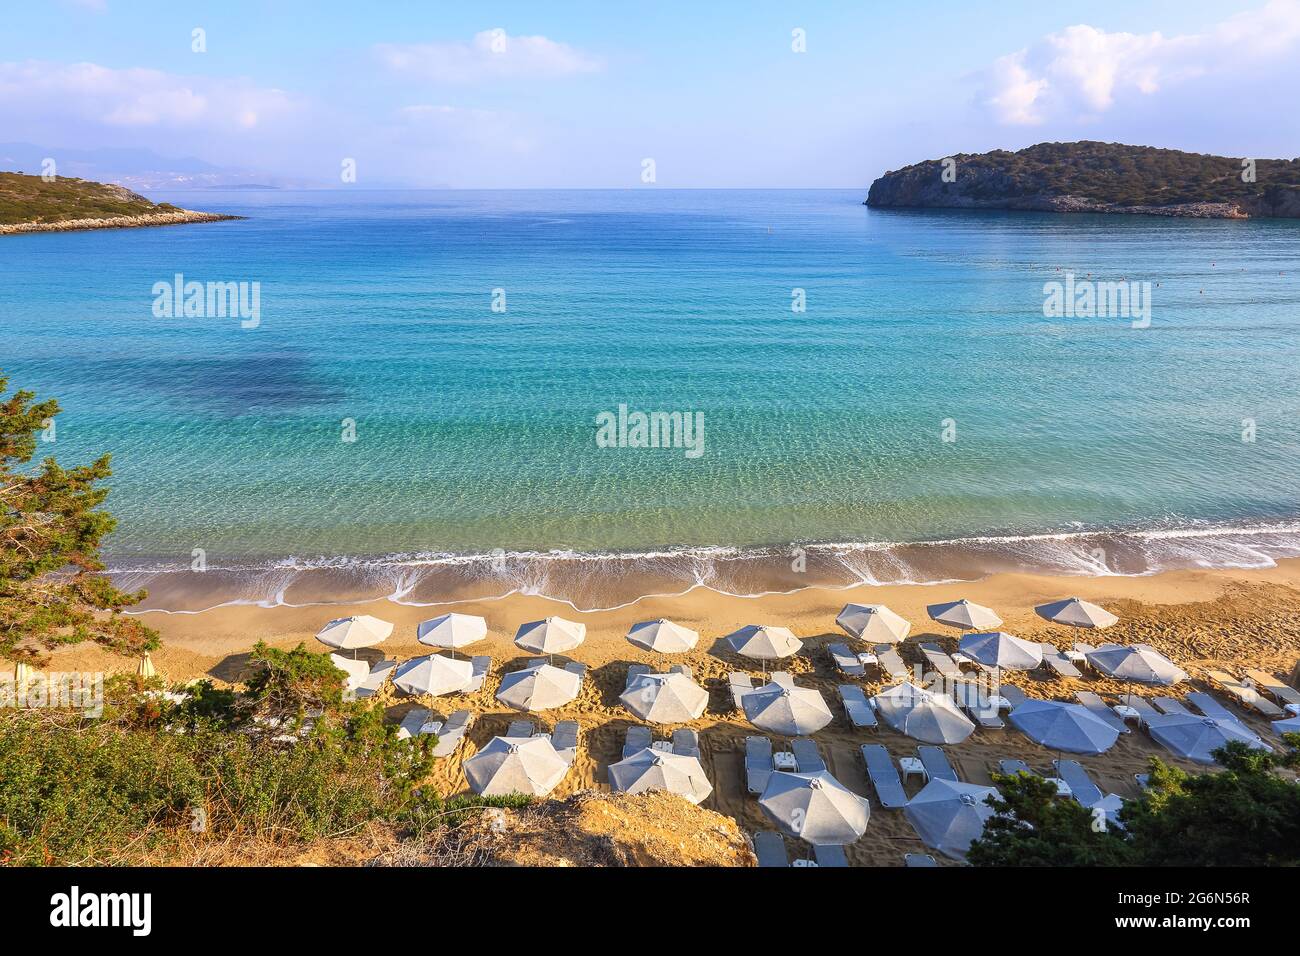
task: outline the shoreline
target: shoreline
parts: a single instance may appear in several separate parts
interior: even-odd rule
[[[0,224],[0,235],[17,235],[35,233],[81,231],[108,229],[140,228],[208,222],[243,220],[247,218],[243,216],[187,210],[171,213],[153,213],[137,216],[121,216],[117,217],[69,220],[51,223],[32,223]]]

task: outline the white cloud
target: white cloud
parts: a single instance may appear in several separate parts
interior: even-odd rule
[[[290,96],[281,90],[256,87],[246,80],[180,76],[143,68],[114,69],[87,62],[70,64],[31,61],[0,63],[0,107],[10,119],[20,116],[58,117],[110,127],[127,128],[153,127],[235,129],[249,129],[293,111],[297,107]]]
[[[378,44],[373,51],[389,69],[404,75],[442,83],[469,84],[493,79],[554,77],[595,72],[604,68],[599,58],[543,36],[511,36],[499,28],[478,32],[470,43],[448,43]]]
[[[1300,41],[1300,0],[1273,0],[1261,9],[1241,13],[1201,33],[1167,37],[1158,32],[1143,34],[1109,32],[1089,25],[1075,25],[1044,37],[1031,46],[998,59],[985,73],[981,100],[999,121],[1009,124],[1035,125],[1055,120],[1092,118],[1127,100],[1151,96],[1197,77],[1231,73],[1271,59],[1292,56]]]

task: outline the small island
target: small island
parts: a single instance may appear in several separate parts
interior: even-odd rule
[[[1015,152],[1000,150],[979,154],[963,154],[919,163],[886,173],[872,184],[865,205],[875,208],[987,209],[1159,215],[1177,217],[1240,219],[1300,217],[1300,160],[1230,158],[1143,146],[1083,141],[1071,143],[1043,143]]]
[[[71,178],[59,177],[47,180],[39,176],[0,171],[0,235],[42,232],[118,228],[131,228],[243,219],[239,216],[187,210],[167,203],[155,203],[121,186]]]

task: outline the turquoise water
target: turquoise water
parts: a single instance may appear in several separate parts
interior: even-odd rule
[[[1300,495],[1300,222],[1238,222],[1028,214],[867,211],[854,191],[645,191],[188,193],[150,197],[250,217],[245,221],[170,228],[7,237],[0,242],[0,365],[15,384],[59,397],[65,410],[51,451],[68,463],[114,452],[112,509],[121,522],[107,549],[115,567],[188,567],[195,547],[216,567],[242,568],[238,593],[284,589],[249,569],[350,566],[409,591],[412,566],[464,564],[464,554],[560,552],[570,566],[591,554],[650,554],[637,573],[700,580],[716,573],[712,555],[785,554],[788,542],[836,543],[865,580],[947,577],[960,548],[923,561],[905,543],[997,537],[995,552],[1025,561],[1140,574],[1159,561],[1259,563],[1296,550]],[[1043,285],[1071,271],[1081,278],[1152,282],[1151,327],[1135,330],[1128,318],[1044,318]],[[260,282],[260,325],[248,330],[231,318],[155,318],[153,285],[178,273],[190,280]],[[705,451],[597,447],[596,415],[619,408],[702,413]],[[791,311],[792,289],[806,290],[806,312]],[[341,441],[343,419],[355,420],[356,442]],[[1256,421],[1256,441],[1242,442],[1243,418]],[[504,289],[506,312],[493,312],[493,289]],[[956,424],[956,442],[941,441],[946,419]],[[688,559],[657,553],[692,546]]]

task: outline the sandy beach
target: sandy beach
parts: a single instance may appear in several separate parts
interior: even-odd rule
[[[783,663],[801,685],[820,688],[838,717],[815,737],[834,776],[873,801],[873,818],[865,836],[848,851],[856,865],[899,865],[905,852],[927,852],[900,813],[880,809],[870,792],[858,746],[865,742],[882,742],[895,758],[915,753],[917,741],[892,731],[853,730],[841,710],[834,687],[842,681],[824,647],[845,638],[833,621],[844,602],[886,603],[915,625],[901,653],[909,664],[921,660],[912,643],[934,639],[952,651],[959,635],[927,621],[925,605],[965,597],[996,609],[1010,633],[1067,647],[1078,638],[1100,642],[1100,636],[1050,624],[1033,613],[1034,605],[1073,595],[1107,606],[1121,618],[1103,637],[1116,643],[1149,642],[1192,675],[1175,693],[1207,688],[1205,669],[1255,667],[1287,676],[1300,658],[1300,559],[1269,569],[1180,571],[1139,578],[1097,578],[997,575],[971,583],[830,590],[814,589],[756,598],[735,598],[700,589],[679,597],[646,599],[616,611],[584,613],[543,598],[515,595],[493,601],[410,608],[383,600],[360,605],[297,608],[227,607],[195,614],[148,613],[144,618],[164,635],[153,661],[170,682],[206,677],[222,682],[237,681],[256,640],[286,649],[300,642],[323,652],[312,636],[326,620],[354,613],[370,613],[397,624],[383,647],[360,652],[367,658],[410,658],[429,651],[414,639],[417,622],[451,610],[485,616],[490,634],[472,653],[492,655],[493,671],[481,692],[433,699],[404,698],[389,686],[379,698],[394,720],[419,703],[442,715],[466,706],[477,714],[467,746],[438,765],[431,782],[444,794],[466,790],[461,762],[521,715],[493,699],[502,673],[520,667],[526,655],[511,643],[518,624],[556,614],[586,623],[587,641],[571,655],[589,666],[589,677],[579,698],[569,706],[534,716],[547,726],[564,719],[578,719],[583,735],[579,758],[553,796],[606,786],[606,766],[619,759],[625,731],[635,721],[619,701],[629,663],[686,663],[710,693],[710,706],[694,726],[701,734],[703,762],[715,789],[704,805],[736,819],[746,831],[771,828],[754,798],[746,793],[743,764],[744,739],[757,731],[732,709],[726,674],[737,669],[759,674],[754,662],[737,657],[720,638],[747,622],[786,625],[805,642],[803,652]],[[986,784],[1000,759],[1015,756],[1044,771],[1056,755],[1010,729],[979,732],[948,751],[962,778]],[[1104,789],[1128,796],[1135,794],[1134,774],[1144,771],[1151,756],[1174,759],[1142,733],[1128,733],[1106,755],[1080,758]],[[664,657],[633,647],[623,637],[633,622],[666,616],[701,633],[700,645],[690,654]],[[1070,700],[1082,688],[1113,696],[1124,686],[1093,675],[1082,681],[1052,679],[1039,671],[1006,676],[1033,697]],[[57,653],[50,669],[127,670],[135,665],[99,651],[77,648]],[[883,686],[871,668],[862,680],[868,696]],[[1259,733],[1270,731],[1266,720],[1246,717]]]

